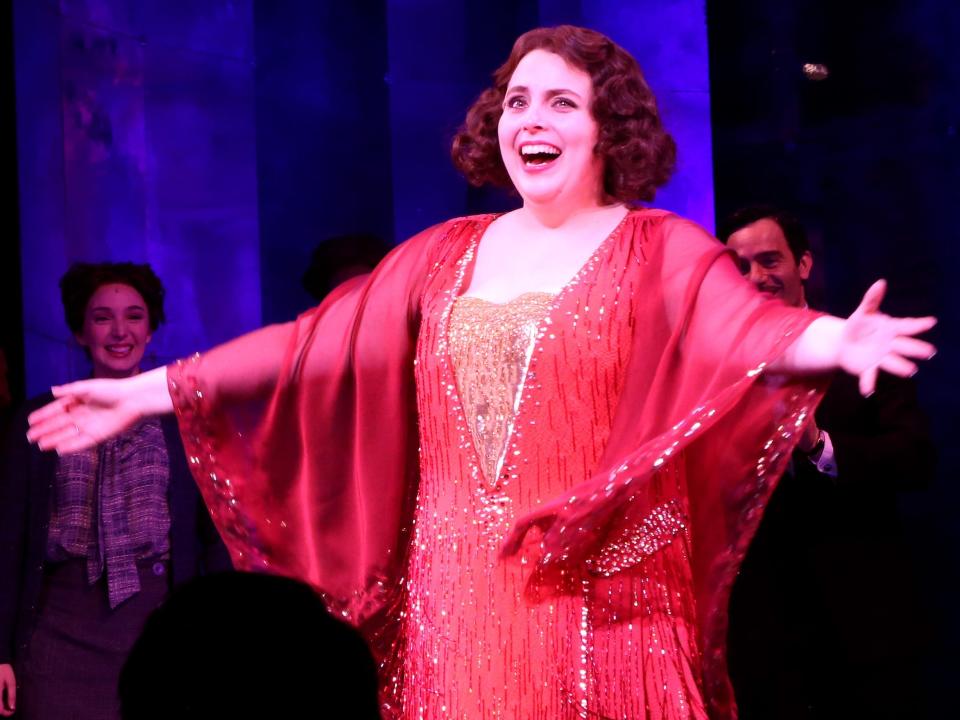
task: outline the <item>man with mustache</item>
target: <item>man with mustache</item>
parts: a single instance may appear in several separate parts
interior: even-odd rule
[[[864,399],[853,382],[838,374],[798,444],[791,465],[774,493],[734,586],[730,617],[730,668],[742,720],[769,718],[926,718],[918,677],[928,631],[918,621],[926,615],[920,611],[897,517],[897,492],[925,487],[934,475],[934,454],[924,414],[919,407],[913,382],[882,374],[875,393]],[[761,291],[792,306],[807,306],[804,286],[814,264],[803,225],[788,213],[769,206],[742,208],[722,225],[719,237],[738,255],[743,275]]]

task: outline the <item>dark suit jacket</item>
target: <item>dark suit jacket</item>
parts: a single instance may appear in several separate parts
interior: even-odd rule
[[[0,472],[0,663],[13,663],[26,645],[36,622],[36,610],[41,589],[52,491],[56,468],[56,453],[40,451],[25,439],[28,413],[52,400],[48,394],[29,400],[13,420],[6,439]],[[174,585],[201,573],[231,568],[227,552],[211,522],[187,465],[175,418],[168,416],[161,420],[170,463],[168,501],[171,518],[170,573]]]
[[[742,720],[806,718],[922,718],[924,712],[916,675],[925,642],[925,634],[897,512],[897,493],[928,486],[934,471],[934,451],[912,382],[881,374],[874,396],[861,398],[855,377],[837,374],[816,414],[818,426],[831,435],[839,477],[822,476],[808,458],[798,452],[773,496],[734,587],[730,614],[729,661]]]

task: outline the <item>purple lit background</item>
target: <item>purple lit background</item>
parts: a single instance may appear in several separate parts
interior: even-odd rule
[[[157,364],[199,350],[265,323],[289,319],[310,305],[298,281],[314,246],[327,237],[346,232],[371,232],[396,242],[440,220],[491,206],[508,207],[514,201],[468,188],[448,160],[449,141],[470,102],[480,92],[518,34],[536,25],[569,22],[591,26],[611,35],[638,57],[660,98],[666,120],[681,148],[679,173],[657,203],[713,227],[706,22],[701,2],[450,2],[443,0],[344,3],[318,2],[65,0],[14,3],[23,252],[27,394],[84,374],[84,359],[65,331],[55,283],[72,260],[128,259],[152,264],[168,286],[168,324],[154,337],[150,361]],[[673,27],[669,37],[656,28]]]
[[[151,263],[167,285],[168,324],[155,335],[147,362],[163,364],[267,323],[288,320],[311,304],[299,281],[315,245],[332,235],[369,232],[395,242],[450,216],[511,207],[515,201],[498,192],[468,187],[449,162],[449,142],[465,112],[520,33],[533,27],[569,22],[607,33],[638,57],[679,147],[679,172],[655,202],[713,229],[715,218],[747,202],[772,201],[795,209],[811,231],[816,260],[813,288],[819,305],[846,315],[870,281],[881,275],[892,281],[888,309],[941,316],[933,337],[941,352],[917,377],[921,398],[932,418],[941,461],[938,485],[905,503],[925,559],[928,589],[943,615],[943,651],[930,662],[930,691],[951,699],[960,643],[959,599],[945,589],[960,584],[960,526],[955,519],[960,496],[953,473],[959,464],[956,359],[960,350],[957,210],[960,192],[960,3],[937,0],[850,0],[513,0],[13,0],[12,14],[18,198],[20,276],[0,266],[0,277],[22,285],[22,320],[8,317],[14,394],[28,396],[87,373],[86,359],[67,334],[56,282],[72,261],[129,260]],[[831,79],[813,84],[798,71],[803,62],[825,62]]]
[[[162,363],[254,327],[260,322],[260,273],[257,198],[253,30],[250,3],[128,2],[65,0],[59,2],[16,2],[14,12],[24,307],[24,336],[27,394],[35,394],[51,384],[79,377],[87,371],[85,359],[69,337],[58,301],[57,280],[72,261],[128,260],[151,263],[166,283],[168,324],[158,332],[150,349],[152,363]]]

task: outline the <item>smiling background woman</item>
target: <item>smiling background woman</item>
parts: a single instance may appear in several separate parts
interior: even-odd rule
[[[523,202],[510,213],[454,219],[424,231],[392,252],[369,277],[351,280],[293,323],[265,328],[190,360],[119,382],[94,380],[54,389],[58,400],[32,416],[31,440],[66,453],[86,448],[151,415],[177,411],[191,466],[237,566],[300,577],[322,591],[328,606],[363,629],[381,659],[383,711],[391,718],[725,718],[735,711],[724,662],[729,587],[774,484],[819,398],[821,381],[801,376],[838,367],[859,376],[863,392],[871,391],[878,369],[907,375],[934,348],[910,336],[932,327],[933,319],[893,319],[877,311],[884,289],[879,283],[847,321],[770,302],[744,281],[727,251],[696,225],[662,211],[644,208],[673,170],[674,147],[634,58],[610,40],[588,29],[564,26],[526,32],[470,111],[453,147],[454,162],[472,182],[510,186]]]
[[[117,680],[121,664],[147,616],[170,591],[170,583],[191,577],[202,569],[227,569],[229,562],[187,470],[175,425],[167,420],[148,419],[95,450],[60,457],[38,451],[25,442],[25,411],[8,439],[0,482],[0,697],[0,713],[27,719],[46,718],[110,719],[118,717]],[[126,378],[137,375],[147,346],[164,317],[162,284],[149,266],[128,263],[74,264],[60,281],[66,322],[91,363],[93,378]],[[28,402],[28,410],[50,401],[49,395]]]

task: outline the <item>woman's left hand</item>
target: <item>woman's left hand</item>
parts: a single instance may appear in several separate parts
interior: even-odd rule
[[[895,318],[880,312],[879,308],[886,291],[886,281],[878,280],[866,292],[859,306],[843,324],[837,347],[837,365],[848,373],[858,376],[860,392],[865,396],[872,394],[875,388],[878,371],[882,370],[901,377],[912,376],[917,370],[917,366],[911,359],[929,359],[936,353],[935,347],[928,342],[912,337],[933,328],[937,321],[934,317],[911,318]]]

